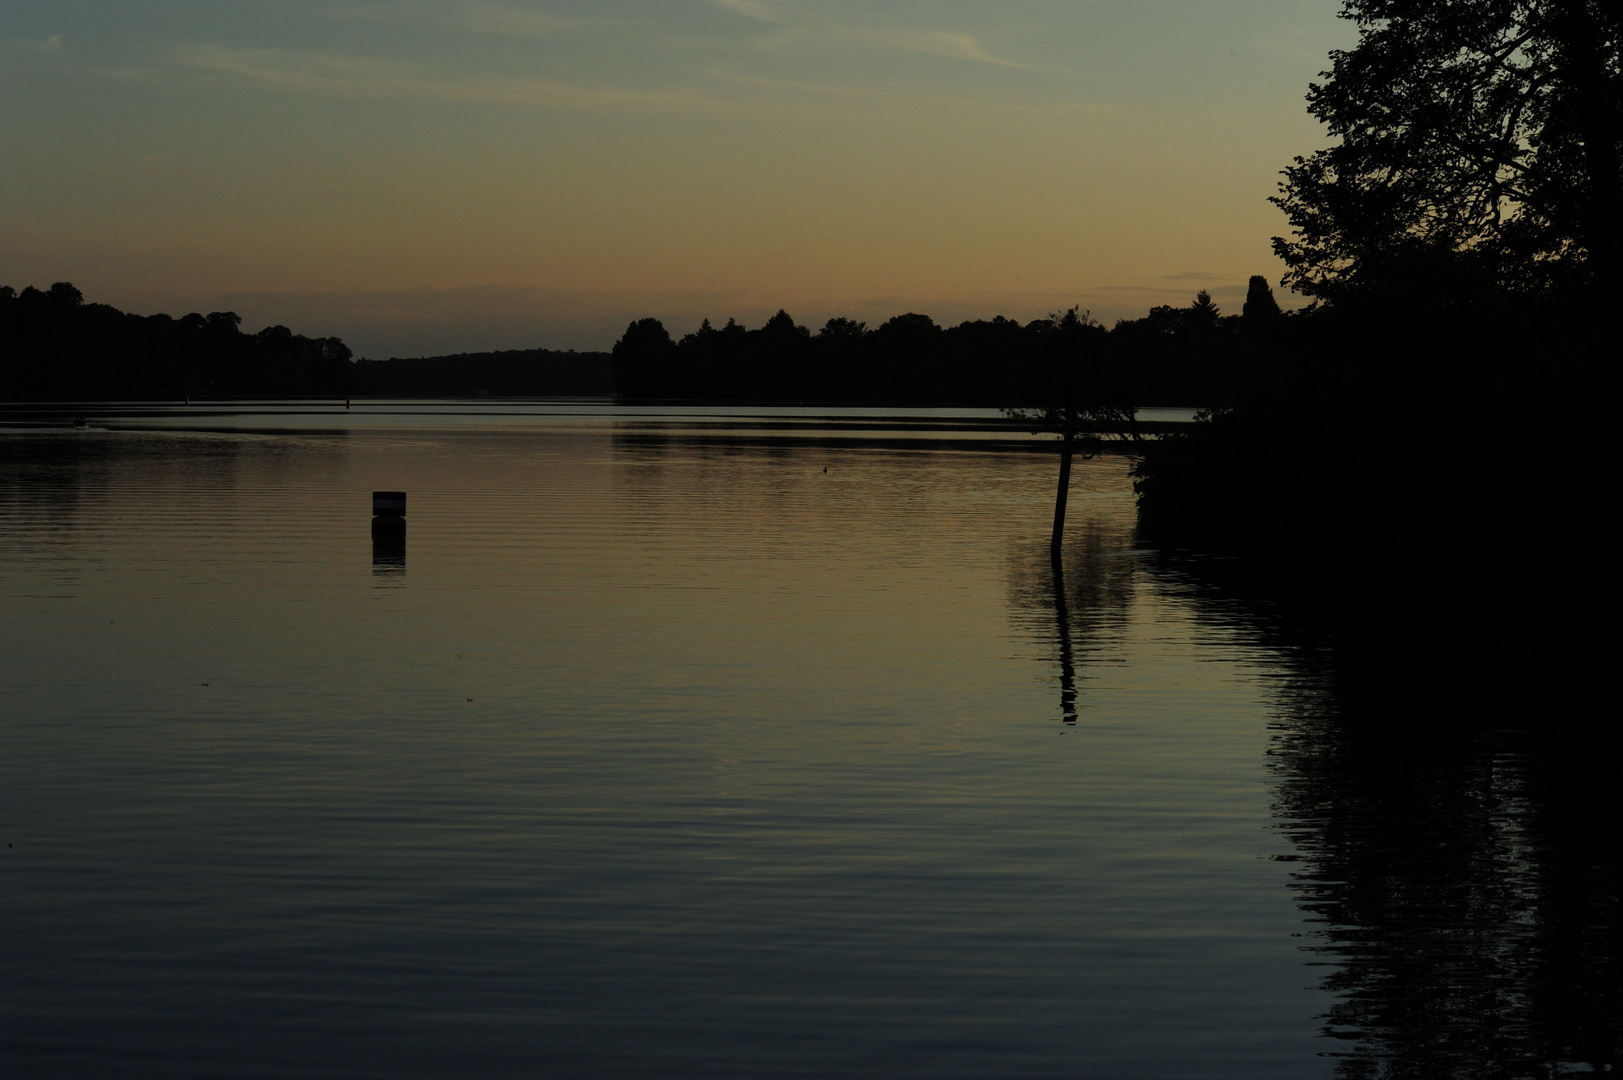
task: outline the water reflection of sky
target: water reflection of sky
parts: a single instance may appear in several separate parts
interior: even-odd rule
[[[39,432],[0,439],[0,628],[9,696],[0,801],[11,884],[4,892],[7,1057],[46,1069],[162,1075],[253,1054],[268,1076],[322,1066],[421,1075],[553,1072],[708,1074],[1304,1076],[1336,1069],[1326,1049],[1397,1061],[1429,1004],[1451,1017],[1478,998],[1427,996],[1432,971],[1459,981],[1476,969],[1418,951],[1403,1013],[1381,1012],[1401,939],[1436,887],[1451,897],[1494,868],[1543,865],[1537,841],[1474,863],[1473,792],[1504,789],[1531,807],[1516,748],[1473,752],[1457,798],[1431,797],[1448,768],[1408,771],[1400,801],[1369,785],[1371,749],[1345,730],[1323,644],[1273,628],[1265,611],[1138,546],[1125,459],[1079,464],[1065,560],[1057,577],[1046,555],[1053,459],[1045,454],[869,443],[641,437],[614,414],[563,423],[523,419],[495,427],[438,418],[309,430]],[[368,535],[370,490],[409,490],[409,547]],[[1551,969],[1528,962],[1492,984],[1507,994]],[[1519,927],[1552,926],[1521,901],[1497,908]],[[1423,857],[1435,837],[1465,853],[1447,865]],[[1387,908],[1364,898],[1377,881],[1397,890]],[[1382,860],[1402,827],[1414,853]]]

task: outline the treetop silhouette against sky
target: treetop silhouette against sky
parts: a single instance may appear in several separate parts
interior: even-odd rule
[[[1333,67],[1309,93],[1309,108],[1336,140],[1333,146],[1296,158],[1275,201],[1287,214],[1293,234],[1274,241],[1294,287],[1310,295],[1332,297],[1350,287],[1390,279],[1397,261],[1421,259],[1432,274],[1441,263],[1494,286],[1533,290],[1616,285],[1623,260],[1623,6],[1594,0],[1461,0],[1445,5],[1389,0],[1346,0],[1343,14],[1361,31],[1357,47],[1332,53]]]

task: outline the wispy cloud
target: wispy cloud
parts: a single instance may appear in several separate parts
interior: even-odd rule
[[[776,93],[792,97],[803,104],[817,98],[830,100],[860,101],[867,105],[948,108],[961,112],[1026,113],[1042,114],[1092,112],[1116,108],[1115,106],[1086,102],[1034,102],[1027,100],[1008,101],[982,96],[949,95],[892,89],[888,87],[845,83],[831,83],[746,75],[711,68],[705,73],[715,81],[761,92]]]
[[[13,52],[57,54],[63,52],[63,35],[54,34],[42,39],[32,38],[0,38],[0,49]]]
[[[1224,275],[1197,271],[1188,271],[1164,276],[1164,280],[1183,281],[1204,281],[1223,280]]]
[[[544,79],[488,78],[464,80],[435,79],[417,75],[395,60],[289,52],[281,50],[242,50],[210,45],[183,51],[175,60],[184,67],[226,74],[290,89],[348,97],[433,99],[473,103],[601,110],[690,110],[726,107],[726,102],[687,88],[643,90],[598,86],[582,86]]]
[[[713,5],[736,13],[749,18],[779,24],[785,21],[772,13],[765,5],[753,0],[710,0]]]
[[[486,3],[474,3],[469,10],[467,26],[475,32],[520,37],[552,37],[579,29],[583,24],[578,20],[564,19],[542,12],[524,8]]]
[[[227,75],[287,90],[350,98],[442,100],[472,104],[594,111],[692,113],[753,112],[846,107],[840,103],[861,102],[866,109],[876,106],[910,110],[947,108],[966,112],[1071,113],[1111,107],[1085,102],[1035,102],[901,90],[890,87],[749,76],[712,68],[699,73],[711,85],[641,89],[607,85],[585,85],[544,78],[484,77],[457,79],[427,76],[393,59],[262,49],[238,49],[212,43],[175,53],[174,62],[181,67]],[[150,82],[158,73],[148,70],[107,71],[106,74]]]
[[[875,45],[893,47],[901,50],[974,62],[1023,69],[1025,65],[997,57],[987,52],[972,35],[939,31],[901,31],[889,32],[839,28],[833,32],[841,37]]]
[[[375,0],[369,3],[353,3],[323,8],[319,13],[322,18],[337,20],[367,22],[392,22],[417,16],[417,5],[401,3],[397,0]]]
[[[468,0],[449,4],[441,0],[374,0],[368,3],[353,3],[322,9],[322,17],[341,21],[387,23],[414,23],[495,35],[538,38],[549,37],[577,30],[590,24],[585,20],[562,18],[530,7],[489,0]]]
[[[797,31],[807,35],[819,35],[833,39],[978,63],[1017,68],[1027,66],[992,55],[971,34],[937,30],[877,30],[812,20],[798,20],[757,0],[709,0],[716,6],[754,20]]]

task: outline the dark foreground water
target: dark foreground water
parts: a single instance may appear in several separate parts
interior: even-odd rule
[[[1338,689],[1332,644],[1138,543],[1126,460],[1078,463],[1063,573],[1046,556],[1055,458],[955,418],[617,415],[603,408],[507,408],[475,415],[450,407],[138,416],[87,431],[9,430],[0,441],[0,1072],[8,1076],[1078,1076],[1082,1077],[1557,1076],[1603,1068],[1617,1059],[1619,946],[1616,776],[1492,716],[1415,716],[1391,693],[1356,707]],[[370,535],[370,491],[407,489],[410,527],[403,544]]]

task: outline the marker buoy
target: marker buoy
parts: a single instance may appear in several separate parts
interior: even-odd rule
[[[374,533],[381,531],[405,531],[406,493],[402,491],[373,491],[373,513],[372,526]]]

